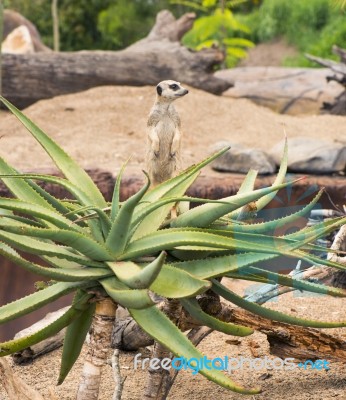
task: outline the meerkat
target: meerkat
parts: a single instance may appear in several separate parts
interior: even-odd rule
[[[178,81],[166,80],[159,83],[156,87],[156,100],[150,112],[147,124],[148,132],[147,167],[152,188],[163,182],[173,177],[180,168],[180,162],[181,122],[178,114],[174,107],[173,102],[177,99],[186,95],[189,91],[182,87]]]

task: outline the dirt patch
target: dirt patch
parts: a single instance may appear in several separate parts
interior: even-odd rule
[[[294,46],[290,45],[282,38],[267,42],[261,43],[256,46],[248,51],[248,56],[240,62],[238,66],[242,67],[247,66],[281,66],[286,58],[298,56],[299,54],[298,50]]]
[[[345,369],[343,364],[331,362],[329,371],[297,368],[291,371],[259,369],[250,369],[245,361],[245,369],[233,371],[230,377],[236,382],[247,387],[261,387],[263,391],[261,395],[251,396],[251,400],[289,400],[293,398],[298,400],[335,399],[346,399],[344,392],[346,388]],[[52,386],[59,400],[74,400],[77,389],[85,352],[81,356],[64,383],[60,387],[55,387],[59,371],[61,349],[39,359],[29,366],[15,367],[15,371],[30,385],[36,388],[45,398],[49,399],[49,387]],[[308,296],[300,294],[285,294],[275,302],[268,303],[268,307],[295,315],[318,320],[346,320],[346,308],[341,306],[342,299],[332,299],[325,296]],[[214,332],[200,344],[199,349],[209,358],[228,356],[238,358],[273,358],[268,351],[269,347],[265,335],[257,332],[247,338],[237,338]],[[208,400],[215,398],[222,400],[237,400],[250,398],[221,388],[209,381],[199,374],[193,376],[190,371],[184,371],[179,373],[178,377],[168,399],[176,399]],[[148,349],[141,349],[137,352],[121,354],[121,374],[126,377],[123,400],[140,400],[146,378],[146,370],[134,369],[133,360],[136,353],[142,353],[142,357],[150,357]],[[107,366],[104,371],[100,396],[100,400],[111,400],[114,387],[111,367]],[[240,294],[244,294],[244,290],[250,284],[237,281],[229,281],[228,286]],[[334,329],[325,331],[346,338],[346,329]],[[0,385],[0,398],[4,400],[8,399]],[[239,339],[239,344],[231,344],[226,342],[230,339]]]
[[[130,168],[138,173],[144,167],[147,117],[154,100],[155,92],[154,87],[98,87],[80,93],[61,96],[48,100],[40,101],[26,109],[25,113],[77,160],[85,168],[100,168],[116,174],[123,162],[131,155]],[[177,101],[176,106],[181,115],[183,130],[182,148],[185,166],[198,161],[211,153],[210,148],[216,141],[226,140],[266,150],[282,139],[285,129],[289,136],[308,136],[318,138],[327,138],[331,140],[346,140],[346,126],[344,117],[332,116],[304,116],[298,117],[276,114],[270,110],[258,106],[247,100],[238,100],[217,96],[191,88],[190,93],[184,98]],[[47,156],[21,125],[12,115],[1,118],[0,136],[1,140],[0,155],[17,168],[23,170],[44,169],[52,165]]]

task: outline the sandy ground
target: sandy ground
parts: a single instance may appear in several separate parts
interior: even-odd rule
[[[168,398],[172,400],[209,400],[215,398],[219,400],[234,400],[249,398],[253,400],[315,400],[346,399],[346,387],[345,366],[341,363],[331,362],[329,371],[297,368],[293,371],[273,370],[262,369],[256,370],[246,367],[242,370],[232,372],[230,378],[246,387],[261,387],[262,393],[255,396],[245,396],[231,392],[214,384],[198,374],[194,376],[188,371],[180,372]],[[15,367],[15,371],[30,385],[34,387],[48,400],[49,396],[49,386],[60,400],[74,400],[77,389],[84,356],[84,351],[63,384],[59,388],[55,386],[59,370],[61,349],[36,360],[32,365]],[[305,296],[297,294],[285,294],[275,301],[267,304],[271,308],[307,318],[322,320],[346,320],[346,307],[341,307],[343,300],[320,296]],[[245,338],[239,338],[239,344],[229,344],[228,340],[237,338],[214,332],[200,343],[199,349],[209,358],[229,356],[238,358],[245,357],[252,359],[268,357],[273,360],[268,351],[269,347],[265,335],[257,332]],[[137,352],[121,354],[121,373],[126,379],[123,394],[123,400],[140,400],[146,379],[146,370],[134,369],[133,358],[138,353],[142,353],[142,358],[151,356],[148,349],[141,349]],[[103,374],[100,400],[111,400],[114,388],[114,384],[111,367],[107,366]],[[249,284],[240,282],[230,281],[228,285],[240,294],[244,294],[244,290]],[[334,329],[327,332],[346,338],[346,329]],[[0,384],[0,400],[8,399]]]
[[[298,50],[294,46],[287,44],[284,38],[280,38],[267,42],[261,43],[250,49],[249,49],[247,57],[242,60],[238,65],[242,67],[249,66],[282,66],[283,62],[288,58],[293,58],[299,54]]]
[[[85,167],[98,167],[114,173],[128,157],[132,156],[130,166],[138,173],[144,167],[146,136],[146,119],[155,97],[155,89],[151,87],[98,87],[80,93],[56,97],[52,99],[38,102],[25,110],[26,114],[51,136]],[[210,146],[221,139],[263,149],[268,149],[282,139],[284,130],[291,136],[306,136],[346,141],[346,126],[344,117],[330,116],[296,116],[278,115],[268,109],[260,107],[246,100],[237,100],[216,96],[191,88],[190,93],[185,97],[176,101],[176,106],[181,116],[183,129],[182,152],[184,163],[189,164],[200,160],[211,153]],[[23,127],[11,115],[0,119],[0,154],[17,168],[23,170],[42,169],[51,165],[49,160]]]

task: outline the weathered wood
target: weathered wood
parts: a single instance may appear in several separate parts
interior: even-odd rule
[[[173,79],[216,94],[220,94],[231,86],[231,84],[214,76],[212,72],[214,66],[220,64],[223,60],[223,53],[216,49],[208,49],[197,52],[192,51],[181,45],[179,40],[184,33],[191,28],[194,16],[188,13],[177,21],[169,11],[164,10],[158,14],[156,24],[146,38],[121,51],[94,51],[37,53],[28,55],[15,55],[9,54],[3,55],[3,95],[17,106],[23,108],[41,99],[50,98],[54,96],[81,91],[97,86],[108,85],[129,85],[133,86],[154,85],[165,79]]]
[[[18,375],[14,373],[6,357],[0,359],[0,382],[4,387],[9,399],[10,400],[44,400],[40,393],[35,390],[24,382]]]
[[[327,81],[335,81],[339,83],[345,89],[346,89],[346,50],[333,45],[333,52],[340,56],[341,62],[336,62],[332,60],[325,59],[307,54],[305,55],[308,59],[317,63],[323,66],[330,68],[336,75],[327,77]],[[345,90],[336,96],[333,102],[324,102],[322,109],[325,113],[336,115],[346,115],[346,90]]]

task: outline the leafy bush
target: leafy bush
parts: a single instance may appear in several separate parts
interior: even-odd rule
[[[239,19],[251,27],[251,39],[257,43],[267,41],[279,37],[284,37],[291,44],[295,45],[302,54],[295,58],[287,60],[285,64],[291,66],[317,66],[316,64],[309,61],[304,57],[303,53],[310,53],[319,56],[329,58],[336,58],[331,51],[333,44],[346,48],[346,39],[345,35],[346,27],[346,17],[343,11],[339,8],[330,0],[292,0],[288,1],[284,0],[264,0],[259,10],[254,11],[250,14],[241,16]]]
[[[115,2],[111,0],[100,1],[96,0],[59,0],[58,4],[59,14],[61,51],[69,51],[87,49],[120,49],[143,37],[148,33],[154,22],[156,13],[161,9],[169,6],[168,0],[157,0],[153,1],[139,0],[132,1],[120,0]],[[10,8],[21,13],[36,25],[45,44],[51,47],[53,46],[52,30],[51,1],[43,0],[30,1],[24,0],[4,0],[5,8]]]
[[[225,2],[224,7],[219,6],[219,1],[215,0],[204,0],[195,2],[191,2],[182,0],[172,0],[172,4],[180,4],[193,9],[201,14],[208,14],[208,15],[197,18],[191,30],[185,34],[182,41],[184,45],[193,49],[198,50],[215,46],[219,48],[224,52],[225,58],[225,65],[229,67],[235,66],[238,61],[247,55],[246,49],[254,46],[254,44],[244,36],[249,35],[249,27],[237,20],[230,8],[244,1],[240,1],[234,0],[230,2],[228,9]]]

